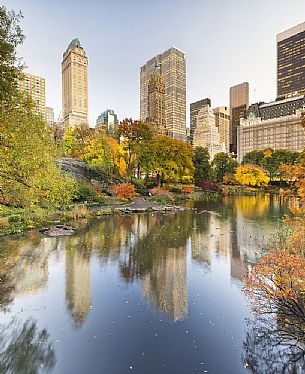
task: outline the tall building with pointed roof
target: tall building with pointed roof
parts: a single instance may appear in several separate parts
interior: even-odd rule
[[[144,64],[141,68],[140,73],[140,116],[142,121],[146,120],[148,116],[149,100],[148,89],[151,76],[155,69],[156,65],[160,66],[160,71],[164,84],[164,103],[165,123],[168,135],[176,139],[186,140],[186,60],[185,53],[174,47],[172,47],[165,51],[155,56]]]
[[[62,105],[63,119],[65,126],[70,125],[73,127],[83,124],[88,124],[88,59],[85,52],[78,39],[77,38],[72,40],[67,49],[63,54],[62,69]]]

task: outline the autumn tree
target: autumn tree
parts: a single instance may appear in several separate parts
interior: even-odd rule
[[[116,171],[116,164],[115,166],[112,150],[110,144],[106,135],[104,131],[95,131],[95,136],[89,137],[85,140],[82,159],[88,163],[92,167],[98,169],[103,172],[107,179],[112,179]]]
[[[234,174],[237,166],[238,166],[238,164],[236,160],[226,153],[222,152],[216,154],[212,162],[213,172],[215,181],[223,183],[223,179],[226,174]]]
[[[246,185],[253,187],[260,187],[267,186],[268,182],[269,182],[269,178],[264,170],[260,167],[255,165],[245,164],[246,165],[241,165],[236,168],[235,178],[237,182],[241,184]]]
[[[210,158],[209,153],[207,148],[201,147],[197,147],[194,151],[193,159],[194,167],[194,181],[196,185],[199,181],[208,180],[211,178],[211,171]]]
[[[193,153],[190,145],[182,141],[163,135],[155,136],[151,141],[150,140],[142,150],[140,161],[143,168],[146,172],[156,175],[159,185],[161,185],[168,180],[177,181],[181,180],[182,176],[192,175],[194,168],[192,159]]]
[[[64,133],[63,139],[63,143],[64,151],[65,155],[70,156],[77,159],[83,160],[85,153],[85,147],[87,143],[94,138],[95,133],[95,129],[91,128],[86,124],[81,124],[73,128],[71,125],[68,125]]]
[[[126,165],[124,155],[124,150],[123,148],[116,139],[110,136],[109,135],[108,140],[110,147],[112,157],[112,161],[116,168],[120,176],[125,176],[126,172]]]
[[[245,285],[243,290],[250,299],[253,310],[258,316],[262,315],[275,320],[277,333],[282,338],[282,343],[292,344],[302,346],[299,342],[305,342],[305,299],[304,295],[305,283],[305,258],[285,252],[271,252],[261,258],[248,275],[245,280]]]
[[[137,167],[139,167],[139,160],[141,152],[141,147],[143,147],[146,142],[152,138],[152,132],[148,124],[144,123],[140,121],[129,119],[124,119],[118,127],[117,132],[117,136],[121,141],[124,152],[124,156],[126,167],[126,175],[127,179],[131,179],[133,170]]]

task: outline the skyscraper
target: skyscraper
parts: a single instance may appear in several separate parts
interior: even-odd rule
[[[62,102],[63,120],[65,125],[70,125],[74,127],[81,124],[88,124],[88,59],[78,39],[74,39],[69,45],[63,55],[62,68]]]
[[[276,38],[277,44],[277,95],[279,98],[283,98],[293,94],[305,94],[305,26],[305,22],[298,25],[278,34]]]
[[[163,79],[160,70],[160,68],[156,65],[154,73],[152,73],[148,83],[148,116],[147,120],[153,127],[156,133],[162,134],[166,133],[165,108],[165,87]]]
[[[195,130],[197,125],[197,116],[199,112],[199,110],[207,105],[211,106],[211,101],[209,98],[205,98],[205,99],[200,100],[190,104],[190,140],[191,144],[193,143],[193,139]]]
[[[148,93],[149,81],[157,66],[159,67],[161,76],[164,83],[164,88],[165,92],[164,101],[165,123],[166,129],[169,135],[174,138],[184,140],[186,139],[186,62],[185,53],[174,47],[171,47],[163,53],[155,56],[144,64],[141,68],[140,73],[140,116],[142,121],[146,121],[149,116],[149,95]]]
[[[54,112],[53,108],[49,107],[46,107],[46,120],[47,124],[52,125],[55,123],[54,118]]]
[[[215,115],[216,127],[218,128],[220,139],[220,145],[225,148],[224,149],[226,153],[230,153],[230,121],[229,108],[226,106],[223,106],[215,108],[214,107],[213,111]]]
[[[197,118],[197,124],[193,136],[193,140],[192,144],[193,148],[204,147],[208,149],[209,153],[211,159],[213,159],[216,154],[224,150],[220,145],[220,139],[218,129],[215,122],[215,116],[211,107],[207,104],[200,109]]]
[[[109,134],[115,134],[116,128],[118,126],[119,122],[117,117],[117,113],[116,115],[113,109],[108,109],[107,110],[101,113],[98,117],[96,121],[96,128],[99,129],[103,129]]]
[[[230,152],[237,154],[237,128],[239,125],[240,119],[245,113],[249,106],[249,82],[245,82],[240,84],[230,87]]]
[[[44,119],[46,119],[46,99],[45,82],[45,78],[28,73],[22,72],[22,79],[18,80],[18,85],[19,89],[23,91],[28,95],[29,95],[36,106],[37,112],[41,114]]]

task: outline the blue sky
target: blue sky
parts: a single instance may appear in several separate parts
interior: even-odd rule
[[[187,108],[190,102],[211,96],[212,107],[229,104],[229,86],[245,81],[250,83],[250,102],[273,100],[276,95],[276,34],[297,24],[305,21],[305,0],[299,0],[209,0],[113,0],[109,1],[85,0],[81,1],[63,0],[5,0],[1,2],[8,8],[22,11],[24,16],[22,27],[26,36],[24,44],[19,50],[19,54],[23,56],[29,72],[46,77],[47,105],[53,107],[57,117],[61,109],[61,66],[62,54],[71,40],[77,36],[89,57],[89,120],[92,127],[98,114],[108,108],[115,109],[120,119],[130,117],[139,118],[139,76],[140,66],[157,53],[162,52],[173,45],[186,52],[187,64]]]

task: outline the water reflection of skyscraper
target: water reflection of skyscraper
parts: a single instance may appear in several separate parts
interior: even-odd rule
[[[91,291],[90,268],[90,254],[82,252],[77,245],[74,247],[67,248],[66,253],[66,295],[67,305],[76,326],[80,326],[85,320],[90,309],[91,299]]]
[[[166,248],[165,256],[153,262],[152,269],[143,277],[143,295],[151,304],[156,306],[166,313],[169,314],[174,321],[181,320],[186,316],[188,307],[187,304],[187,276],[186,253],[186,247],[180,247],[178,248]]]
[[[220,215],[214,212],[207,211],[195,216],[195,225],[191,236],[192,250],[192,258],[197,261],[206,266],[210,266],[213,255],[219,255],[228,258],[231,250],[231,237],[230,233],[231,229],[230,225],[230,221],[222,219]]]
[[[221,256],[222,258],[226,258],[231,269],[231,277],[234,279],[242,279],[247,272],[248,256],[250,259],[255,256],[254,251],[254,247],[252,244],[247,247],[247,252],[244,251],[245,247],[240,239],[242,234],[240,231],[240,226],[244,219],[242,213],[237,213],[237,216],[231,216],[224,219],[223,216],[218,213],[211,211],[205,211],[195,216],[195,225],[191,236],[192,250],[192,258],[197,261],[208,271],[214,256]]]
[[[185,212],[185,214],[180,214],[168,216],[160,215],[156,214],[148,216],[138,216],[133,227],[137,235],[137,240],[130,248],[128,255],[121,264],[121,271],[127,281],[132,281],[136,277],[141,277],[143,281],[142,285],[143,295],[151,304],[167,314],[174,320],[183,319],[187,312],[187,285],[186,244],[192,228],[192,212]]]

